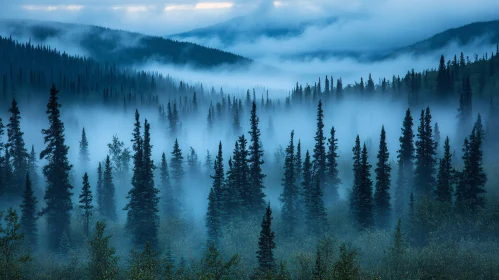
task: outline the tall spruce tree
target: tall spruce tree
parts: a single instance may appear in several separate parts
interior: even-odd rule
[[[436,147],[432,132],[430,108],[426,108],[426,110],[421,110],[420,124],[418,128],[418,139],[416,142],[416,165],[414,177],[414,187],[417,191],[417,195],[428,196],[431,194],[436,183],[435,177],[436,167]]]
[[[20,197],[25,183],[26,172],[28,171],[28,158],[29,156],[23,138],[24,133],[21,130],[21,126],[20,122],[21,118],[19,109],[15,98],[9,111],[11,114],[7,127],[8,141],[6,147],[8,150],[11,157],[12,171],[12,179],[8,193]]]
[[[339,177],[339,173],[337,159],[339,157],[338,150],[338,140],[335,136],[336,132],[332,126],[328,143],[328,150],[326,156],[326,170],[325,187],[324,196],[328,199],[326,200],[336,201],[339,197],[338,189],[341,182]]]
[[[375,171],[376,175],[376,180],[374,198],[374,204],[376,216],[376,222],[379,227],[384,228],[388,227],[390,218],[391,207],[390,202],[391,168],[389,162],[389,154],[386,141],[386,133],[383,125],[382,128],[380,138],[379,151],[377,157],[378,160]]]
[[[210,177],[213,179],[212,189],[211,187],[208,199],[208,207],[207,218],[206,223],[208,231],[208,243],[214,242],[218,246],[222,233],[221,229],[222,223],[225,217],[223,201],[224,181],[224,169],[223,164],[222,143],[220,142],[217,156],[214,162],[214,175]]]
[[[301,143],[300,139],[298,139],[297,148],[296,146],[296,151],[294,159],[295,159],[294,165],[295,169],[294,173],[295,175],[295,179],[297,182],[301,182],[302,172],[302,165],[303,165],[301,153]]]
[[[208,238],[208,244],[214,243],[217,247],[220,241],[222,232],[221,227],[222,225],[220,204],[217,200],[216,193],[213,187],[212,187],[209,194],[208,199],[208,207],[206,217],[206,223]]]
[[[399,139],[400,145],[397,156],[398,160],[398,169],[395,193],[395,214],[398,218],[403,215],[408,200],[408,196],[413,180],[413,169],[414,149],[413,119],[411,115],[410,109],[407,109],[401,130],[402,135]]]
[[[309,230],[313,235],[318,236],[324,232],[326,224],[326,219],[327,217],[323,199],[323,194],[320,182],[320,176],[317,172],[313,176],[313,180],[309,189],[309,193],[306,195],[309,200],[308,208],[306,210],[306,223]]]
[[[90,160],[89,155],[89,150],[88,145],[89,145],[86,134],[85,129],[84,127],[82,130],[81,139],[79,143],[79,160],[82,167],[86,168]]]
[[[30,178],[30,180],[34,189],[39,186],[38,168],[37,159],[37,155],[34,148],[34,144],[32,146],[28,161],[28,171]],[[1,193],[1,186],[0,188],[0,195]],[[1,164],[1,159],[0,161],[0,166]],[[1,171],[1,166],[0,169]]]
[[[177,139],[176,138],[174,145],[172,153],[172,158],[170,159],[171,177],[173,181],[173,190],[175,207],[175,211],[182,211],[184,206],[183,207],[184,195],[184,189],[183,183],[184,173],[183,162],[184,158]]]
[[[458,114],[458,136],[462,139],[471,131],[472,127],[472,92],[470,79],[468,75],[467,77],[463,79],[462,87],[459,101]]]
[[[312,165],[310,155],[307,149],[305,156],[303,164],[303,170],[301,186],[301,192],[303,200],[303,204],[301,208],[303,209],[304,213],[304,218],[306,222],[310,216],[309,209],[312,209],[311,202],[311,194],[313,186],[313,181],[314,179]]]
[[[258,245],[257,258],[259,266],[258,267],[261,272],[268,274],[272,273],[276,268],[273,250],[274,250],[276,246],[275,239],[275,234],[271,227],[272,221],[272,211],[270,207],[270,203],[269,202],[265,214],[262,219],[260,235]]]
[[[325,178],[326,170],[326,151],[325,142],[326,138],[323,131],[324,129],[324,125],[323,120],[324,116],[322,106],[322,101],[320,100],[318,104],[317,115],[317,128],[315,136],[315,144],[314,149],[313,160],[314,170],[318,173],[321,184],[321,188],[324,189]]]
[[[438,67],[436,86],[436,91],[438,98],[439,96],[440,101],[444,101],[448,98],[450,91],[450,84],[448,75],[445,63],[445,59],[443,55],[442,55],[440,59],[439,68]]]
[[[128,194],[129,201],[125,208],[128,211],[127,216],[127,229],[131,232],[133,244],[137,247],[143,247],[148,241],[153,247],[157,247],[157,234],[159,218],[157,213],[159,212],[158,205],[159,201],[158,196],[158,189],[155,188],[153,174],[155,168],[151,156],[152,145],[150,143],[150,125],[145,119],[144,124],[144,137],[142,138],[141,133],[140,116],[137,110],[135,116],[135,126],[133,134],[134,164],[134,174],[132,180],[132,188]]]
[[[97,178],[98,176],[97,183],[96,191],[97,193],[97,207],[100,215],[104,216],[105,207],[104,200],[103,180],[103,175],[102,166],[101,162],[99,162],[97,172]]]
[[[69,181],[69,173],[72,168],[67,156],[69,147],[65,145],[64,125],[60,118],[60,113],[59,109],[61,106],[58,101],[57,95],[58,91],[53,84],[50,93],[50,97],[47,106],[46,112],[48,116],[49,125],[49,129],[43,129],[42,132],[46,146],[40,153],[40,159],[46,159],[47,163],[43,168],[43,173],[46,178],[46,189],[44,199],[47,205],[42,209],[41,214],[47,215],[46,219],[48,234],[48,245],[51,250],[57,250],[61,242],[62,236],[69,233],[70,227],[70,212],[72,209],[72,187]]]
[[[286,149],[286,154],[284,168],[284,176],[282,180],[283,191],[282,192],[280,198],[282,205],[282,221],[284,229],[284,234],[288,237],[292,236],[298,223],[298,206],[300,196],[299,195],[299,190],[296,184],[295,169],[294,165],[295,161],[294,146],[294,131],[292,131],[290,141],[288,146]]]
[[[89,226],[91,217],[93,213],[93,206],[92,204],[93,200],[93,196],[91,191],[91,187],[90,187],[88,174],[85,172],[82,183],[83,185],[81,193],[79,197],[79,208],[82,209],[83,213],[84,223],[84,233],[87,238],[89,234]]]
[[[32,248],[36,247],[38,239],[37,214],[37,205],[38,201],[33,191],[29,173],[27,173],[25,181],[25,186],[23,196],[23,200],[21,206],[21,228],[22,232],[30,247]]]
[[[460,206],[464,206],[471,211],[475,211],[481,209],[485,206],[486,200],[483,194],[486,192],[485,187],[487,180],[487,176],[483,169],[483,155],[482,146],[484,138],[484,133],[480,114],[476,121],[469,139],[465,139],[465,142],[463,150],[463,156],[464,166],[456,192],[456,201]]]
[[[117,218],[116,209],[115,186],[113,180],[113,174],[110,157],[111,156],[107,155],[104,168],[102,186],[102,200],[104,209],[102,211],[103,216],[112,221],[116,221]]]
[[[261,134],[258,126],[259,122],[256,112],[256,103],[253,101],[250,119],[250,132],[249,130],[250,137],[249,158],[249,175],[250,203],[249,205],[251,214],[260,213],[265,207],[265,200],[264,202],[265,195],[263,191],[264,187],[263,181],[265,177],[262,170],[262,166],[264,162],[262,144],[260,138]]]
[[[434,131],[434,141],[437,148],[436,149],[436,157],[439,157],[440,155],[440,151],[439,147],[441,144],[441,134],[440,129],[438,123],[439,122],[435,122],[434,128],[433,133]]]
[[[453,183],[453,176],[452,159],[452,155],[450,151],[449,138],[447,137],[444,143],[444,152],[443,157],[440,161],[439,166],[437,179],[437,183],[435,193],[437,201],[448,203],[452,203]]]
[[[5,146],[3,142],[2,138],[4,134],[4,127],[1,117],[0,120],[0,195],[4,195],[5,189],[7,185],[7,177],[5,172],[6,170],[6,162],[5,158],[3,154],[5,148],[3,147]]]
[[[174,196],[169,174],[168,165],[165,152],[162,153],[160,168],[160,180],[163,205],[162,207],[164,216],[168,217],[172,217],[175,213]]]
[[[354,154],[354,186],[352,191],[351,206],[354,216],[358,225],[361,229],[370,228],[373,224],[373,200],[372,181],[370,178],[370,170],[371,166],[368,161],[368,154],[365,142],[361,151],[360,147],[360,140],[358,136],[353,150]]]

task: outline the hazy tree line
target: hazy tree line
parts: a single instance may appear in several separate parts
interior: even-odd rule
[[[266,168],[259,116],[279,109],[281,101],[262,96],[260,103],[253,91],[240,98],[215,91],[187,94],[170,99],[165,108],[158,103],[162,127],[155,128],[135,110],[131,150],[117,136],[108,144],[109,154],[95,167],[90,162],[89,128],[82,130],[79,145],[79,165],[85,170],[80,180],[72,182],[70,175],[73,166],[69,160],[58,89],[52,86],[46,107],[47,125],[42,131],[45,146],[36,154],[34,146],[28,153],[21,125],[21,114],[14,91],[7,91],[12,99],[8,120],[0,121],[0,195],[4,198],[22,202],[2,213],[3,222],[0,227],[0,279],[83,279],[313,279],[408,278],[492,279],[499,276],[497,259],[499,216],[498,198],[485,187],[493,178],[494,161],[485,159],[484,151],[497,151],[495,138],[497,123],[492,96],[483,96],[475,79],[485,64],[489,75],[486,80],[492,84],[497,77],[493,69],[499,64],[497,55],[474,62],[448,63],[442,57],[438,71],[413,72],[400,81],[397,77],[392,84],[384,80],[377,86],[369,76],[366,86],[362,83],[342,88],[341,78],[333,89],[331,79],[326,78],[324,90],[320,82],[303,90],[297,85],[285,102],[285,106],[299,106],[302,101],[317,105],[315,131],[313,150],[302,150],[301,141],[290,130],[281,172],[280,205],[270,204],[265,191],[270,173]],[[324,126],[324,105],[347,94],[373,98],[394,88],[408,94],[408,109],[400,121],[397,155],[389,155],[385,127],[380,127],[377,156],[370,154],[361,132],[352,144],[352,155],[339,154],[338,143],[343,140],[333,127]],[[200,107],[208,108],[207,121],[208,132],[220,122],[229,122],[237,139],[234,143],[219,143],[213,159],[207,152],[202,175],[199,157],[193,148],[182,150],[183,144],[176,139],[170,153],[162,153],[160,163],[153,162],[157,151],[151,142],[151,129],[164,130],[173,138],[181,132],[181,118],[187,118]],[[211,179],[206,216],[206,231],[193,238],[189,224],[187,192],[193,191],[186,178],[208,175]],[[456,97],[460,100],[457,112],[459,147],[451,148],[449,138],[443,140],[429,106],[416,111],[423,104],[437,105]],[[116,189],[129,185],[125,225],[119,222]],[[479,98],[490,98],[490,113],[484,125],[480,114],[473,113],[471,102]],[[352,180],[340,178],[340,159],[347,156]],[[19,45],[8,39],[1,42],[16,48],[49,53],[64,58],[53,51]],[[176,242],[188,242],[191,247],[202,246],[204,253],[188,251]],[[44,190],[43,199],[35,194],[33,182]],[[342,185],[349,191],[346,199],[340,199],[339,189]],[[242,122],[249,121],[248,132],[243,134]],[[50,254],[52,262],[43,262],[42,254]],[[177,106],[182,99],[185,110],[180,114]],[[95,189],[91,185],[90,176],[97,176]],[[120,247],[131,248],[127,257]],[[224,158],[224,151],[232,150],[231,156]],[[38,160],[44,160],[40,173]]]

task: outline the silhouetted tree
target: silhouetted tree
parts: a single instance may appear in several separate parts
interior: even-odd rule
[[[116,209],[115,186],[113,182],[112,168],[110,159],[109,155],[107,155],[104,168],[102,186],[102,200],[104,208],[102,211],[103,216],[107,218],[112,221],[115,221],[117,218]]]
[[[266,273],[272,273],[275,269],[275,262],[273,250],[274,250],[276,246],[275,239],[275,234],[272,230],[271,226],[272,220],[272,211],[269,203],[265,214],[263,217],[258,245],[257,258],[259,266],[258,267],[260,271]]]
[[[339,173],[337,159],[339,157],[338,152],[338,140],[335,136],[336,130],[332,126],[330,134],[331,135],[328,141],[328,150],[326,156],[326,168],[325,189],[324,193],[325,197],[330,199],[334,202],[339,198],[338,189],[341,182],[339,177]]]
[[[61,106],[58,101],[57,95],[58,91],[53,84],[50,92],[50,96],[46,112],[48,116],[49,128],[42,130],[46,147],[40,154],[40,159],[46,159],[47,163],[43,168],[43,173],[46,178],[46,189],[44,199],[47,205],[42,209],[41,214],[46,214],[47,227],[49,240],[48,245],[51,250],[58,249],[63,235],[69,233],[70,225],[70,212],[72,209],[72,187],[69,182],[69,173],[72,168],[67,157],[68,153],[69,147],[65,145],[64,125],[60,118],[60,113],[59,109]]]
[[[10,186],[7,190],[8,193],[20,197],[25,183],[25,177],[28,170],[28,158],[29,156],[23,138],[24,133],[21,131],[20,122],[21,118],[19,109],[15,98],[9,111],[11,116],[7,125],[8,143],[7,141],[6,147],[8,150],[11,158],[12,172],[12,177]]]
[[[294,165],[295,161],[294,154],[294,131],[292,131],[290,141],[288,146],[286,149],[286,154],[284,168],[284,176],[282,180],[283,191],[280,196],[280,200],[282,204],[282,219],[284,230],[284,234],[288,237],[292,235],[297,225],[298,217],[299,190],[296,184],[295,169]]]
[[[37,246],[38,237],[37,216],[37,205],[38,201],[33,191],[31,181],[28,173],[26,176],[25,185],[23,196],[23,200],[21,206],[21,229],[24,236],[28,242],[29,246],[33,248]]]
[[[89,157],[88,141],[86,135],[85,128],[82,129],[81,139],[79,143],[79,157],[80,163],[82,166],[82,167],[86,168],[90,160]]]
[[[449,138],[447,137],[444,144],[444,151],[443,158],[440,160],[438,172],[436,189],[435,192],[437,201],[449,203],[452,203],[452,195],[453,191],[452,187],[453,183],[453,174],[452,161],[452,156],[450,152]]]
[[[318,173],[321,184],[321,188],[324,189],[325,176],[326,172],[326,153],[325,142],[326,138],[323,131],[324,127],[323,120],[324,117],[322,107],[322,103],[320,100],[318,104],[317,115],[317,128],[315,136],[315,145],[314,149],[313,160],[314,170]]]
[[[379,151],[377,157],[378,160],[375,171],[376,175],[376,181],[374,197],[374,205],[376,212],[376,221],[379,227],[385,228],[388,226],[390,215],[391,209],[390,200],[391,168],[389,162],[389,154],[386,141],[386,133],[383,125],[381,132],[380,139]]]
[[[92,201],[93,203],[93,198],[90,185],[89,186],[89,181],[88,174],[85,172],[82,183],[83,185],[81,193],[79,197],[79,206],[82,210],[83,212],[84,224],[84,233],[86,237],[88,237],[89,231],[89,227],[90,219],[92,215],[93,208]]]
[[[258,213],[264,209],[265,205],[264,197],[265,199],[263,180],[265,176],[262,171],[263,159],[263,151],[260,138],[259,119],[256,114],[256,103],[253,101],[250,120],[250,132],[249,130],[250,137],[249,158],[248,162],[250,171],[249,171],[251,199],[249,205],[250,213]]]

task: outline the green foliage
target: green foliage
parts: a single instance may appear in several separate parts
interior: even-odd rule
[[[97,222],[93,239],[90,242],[90,256],[87,271],[89,279],[100,279],[105,280],[118,279],[118,274],[119,270],[118,265],[118,258],[115,254],[116,251],[115,248],[110,246],[110,242],[111,236],[104,236],[104,232],[107,225],[103,222]]]
[[[0,222],[2,219],[5,221],[0,223],[0,279],[5,280],[9,280],[24,279],[25,276],[22,270],[22,265],[30,260],[30,255],[21,255],[21,245],[24,235],[20,233],[21,225],[18,220],[18,216],[15,210],[9,208],[6,215],[2,212],[0,212]]]
[[[214,279],[218,280],[227,279],[234,279],[234,268],[238,266],[240,261],[238,255],[234,255],[226,262],[223,257],[220,251],[219,252],[215,246],[215,243],[212,242],[208,247],[201,261],[201,270],[198,275],[196,279],[204,279],[209,280]]]
[[[333,274],[335,279],[349,280],[360,279],[360,270],[359,266],[357,262],[357,257],[358,253],[353,249],[349,248],[345,244],[341,244],[339,248],[340,256],[338,260],[334,265]]]
[[[128,273],[128,279],[135,280],[153,280],[158,279],[161,272],[161,264],[159,256],[159,253],[153,250],[150,243],[146,242],[144,250],[140,253],[135,250],[132,250],[131,255],[131,260],[130,269]]]

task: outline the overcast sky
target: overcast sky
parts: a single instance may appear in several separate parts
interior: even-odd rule
[[[335,17],[339,20],[327,26],[312,26],[297,36],[277,39],[261,36],[248,41],[236,42],[229,46],[225,45],[215,38],[191,38],[191,41],[237,53],[277,67],[283,66],[300,74],[309,71],[312,76],[330,71],[346,76],[350,73],[352,77],[365,76],[376,68],[384,69],[380,75],[401,73],[415,66],[420,70],[436,66],[440,53],[454,54],[458,51],[467,51],[471,55],[488,51],[490,46],[478,46],[483,48],[479,52],[476,45],[465,48],[458,46],[451,46],[451,51],[435,51],[435,59],[429,56],[426,60],[420,59],[404,58],[381,65],[377,68],[347,60],[335,60],[289,61],[285,56],[300,52],[347,50],[360,52],[386,50],[408,45],[427,38],[444,30],[478,21],[499,20],[499,0],[242,0],[32,0],[1,0],[0,18],[13,18],[45,20],[96,25],[154,35],[165,35],[178,33],[215,24],[239,16],[246,16],[249,22],[266,26],[278,24],[283,25],[314,19]]]
[[[13,0],[1,0],[0,18],[25,18],[91,24],[99,25],[157,35],[171,34],[209,25],[237,16],[252,14],[256,22],[264,17],[270,17],[276,21],[298,21],[308,18],[316,17],[339,16],[345,20],[358,19],[346,28],[342,28],[343,32],[365,37],[375,37],[377,41],[383,40],[381,34],[389,35],[395,32],[398,37],[411,37],[429,35],[437,31],[475,21],[498,19],[499,1],[494,0],[297,0],[160,0]]]

